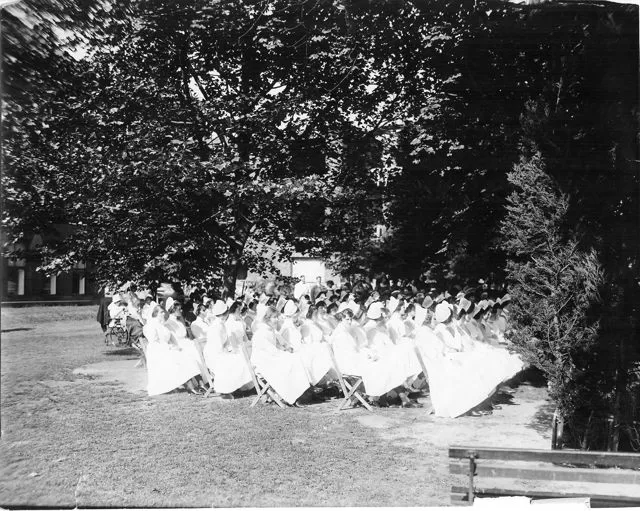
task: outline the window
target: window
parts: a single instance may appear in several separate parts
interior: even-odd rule
[[[56,295],[57,293],[57,275],[51,275],[49,278],[49,294],[52,295]]]
[[[85,286],[86,288],[86,282],[85,275],[83,271],[76,271],[78,270],[72,272],[72,294],[83,295],[86,293]]]
[[[21,268],[18,269],[17,290],[17,294],[20,296],[24,296],[25,292],[25,269]]]

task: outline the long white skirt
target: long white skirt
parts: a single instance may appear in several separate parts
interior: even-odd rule
[[[251,362],[255,366],[256,372],[265,378],[282,399],[284,399],[287,403],[292,404],[310,387],[310,383],[300,355],[296,353],[291,353],[283,351],[271,352],[254,349],[251,356]]]
[[[199,341],[181,337],[176,337],[176,341],[185,354],[192,358],[198,366],[200,375],[203,377],[204,381],[210,380],[207,372],[207,368],[202,353],[202,348],[198,345]]]
[[[214,376],[214,389],[216,393],[228,394],[240,389],[252,383],[252,377],[244,357],[243,353],[227,352],[223,351],[218,353],[215,359],[213,370]]]
[[[394,346],[380,347],[376,351],[378,358],[377,360],[367,359],[362,368],[362,376],[366,394],[377,397],[383,395],[397,387],[401,386],[407,378],[406,371],[406,364]]]
[[[309,382],[314,386],[326,375],[330,372],[333,367],[331,356],[326,343],[310,343],[308,344],[301,344],[296,352],[300,356],[307,374]]]
[[[343,375],[362,376],[364,371],[364,367],[367,361],[366,355],[347,347],[342,347],[339,343],[333,346],[336,362],[340,371]]]
[[[483,402],[495,393],[500,384],[516,375],[525,366],[517,355],[513,355],[503,349],[494,348],[482,343],[478,343],[473,351],[448,353],[444,355],[440,352],[429,350],[422,351],[424,360],[427,367],[431,399],[435,415],[454,418],[461,415]]]
[[[199,367],[195,360],[188,352],[171,347],[169,345],[156,342],[149,342],[146,351],[147,381],[147,391],[149,396],[157,395],[169,392],[179,387],[198,374],[199,374]]]

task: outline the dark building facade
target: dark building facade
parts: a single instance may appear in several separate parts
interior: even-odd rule
[[[41,257],[38,250],[42,243],[42,235],[34,234],[26,241],[12,248],[22,257],[2,257],[1,266],[2,291],[1,296],[2,303],[6,304],[35,301],[56,302],[62,301],[83,302],[93,302],[98,300],[98,290],[91,275],[91,266],[84,263],[76,264],[71,271],[54,274],[47,274],[37,269],[41,263]]]

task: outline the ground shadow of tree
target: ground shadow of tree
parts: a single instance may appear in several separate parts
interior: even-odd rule
[[[534,430],[538,433],[546,437],[551,437],[553,416],[555,408],[555,404],[550,401],[539,407],[530,423],[526,427]]]
[[[123,348],[114,349],[105,351],[104,354],[108,356],[124,356],[137,355],[138,353],[135,348],[131,347],[121,347]]]

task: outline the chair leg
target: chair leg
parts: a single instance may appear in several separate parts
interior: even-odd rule
[[[263,396],[267,394],[269,387],[268,383],[263,384],[265,385],[259,385],[260,389],[258,392],[257,396],[250,406],[250,407],[254,407],[260,400]]]
[[[369,411],[373,411],[371,406],[364,398],[361,393],[358,389],[362,385],[363,381],[362,378],[358,378],[354,384],[350,384],[345,378],[345,384],[348,389],[348,393],[345,394],[345,399],[339,409],[344,409],[348,405],[354,406],[358,401]]]
[[[285,404],[274,390],[272,390],[270,386],[267,390],[267,392],[270,398],[281,408],[286,408]]]

